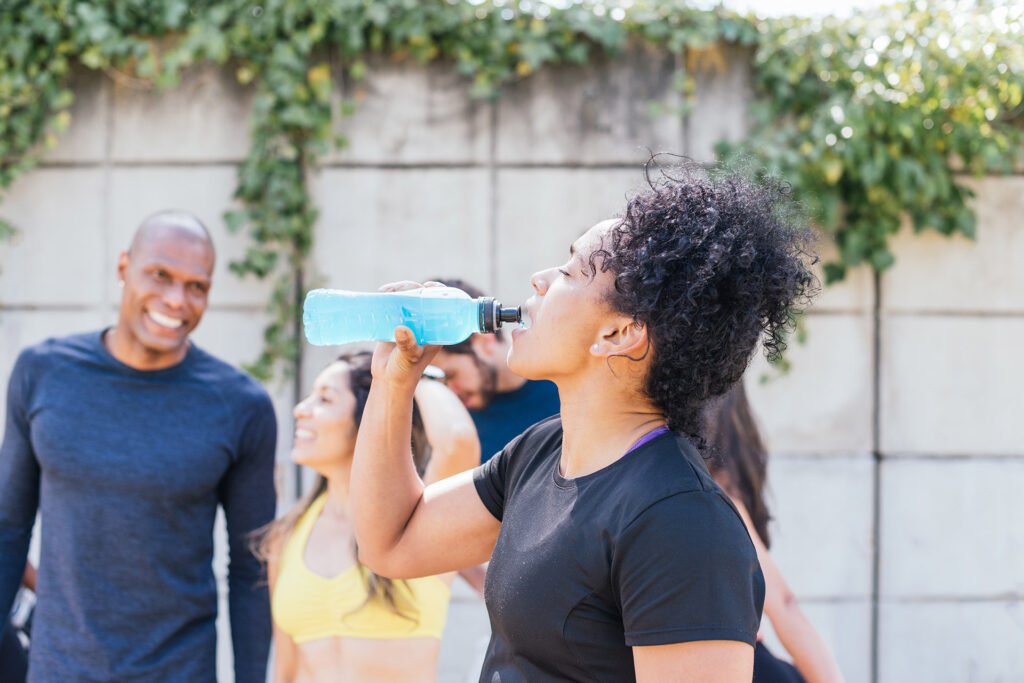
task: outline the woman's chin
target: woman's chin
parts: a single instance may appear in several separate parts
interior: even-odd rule
[[[335,454],[325,457],[320,454],[297,451],[292,451],[291,460],[294,464],[310,468],[322,476],[327,477],[329,472],[333,473],[346,464],[344,459],[339,457]]]
[[[291,460],[294,464],[309,467],[316,469],[316,465],[320,459],[315,456],[317,455],[298,449],[293,449],[291,456]]]
[[[523,353],[517,354],[514,348],[509,351],[507,359],[508,368],[514,373],[528,380],[537,380],[548,379],[540,375],[531,365]]]
[[[511,371],[523,377],[523,364],[521,359],[522,353],[516,350],[515,342],[513,342],[509,349],[506,359],[506,364]]]

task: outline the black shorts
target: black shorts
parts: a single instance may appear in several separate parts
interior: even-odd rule
[[[804,679],[793,665],[774,656],[762,643],[758,642],[755,648],[753,683],[805,683]]]

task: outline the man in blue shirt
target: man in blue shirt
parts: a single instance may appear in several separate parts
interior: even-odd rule
[[[560,407],[557,389],[552,382],[528,380],[512,372],[507,366],[508,343],[500,329],[496,334],[475,334],[460,344],[443,347],[432,363],[445,373],[447,384],[468,409],[477,429],[481,444],[481,459],[485,462],[528,427],[559,412]],[[458,278],[442,278],[434,280],[462,290],[474,298],[484,296],[483,291]]]
[[[272,520],[276,506],[273,481],[276,423],[270,398],[259,383],[195,346],[189,338],[206,309],[215,256],[211,238],[198,218],[183,212],[161,212],[143,222],[117,264],[122,296],[117,323],[107,330],[50,339],[22,351],[10,376],[0,463],[0,614],[7,615],[20,582],[37,511],[41,521],[41,553],[29,669],[29,683],[61,682],[216,683],[217,588],[212,569],[214,522],[218,506],[223,507],[229,536],[229,604],[236,682],[264,683],[271,630],[268,595],[259,561],[249,552],[249,533]]]

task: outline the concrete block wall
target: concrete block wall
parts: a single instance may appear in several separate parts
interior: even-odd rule
[[[878,281],[863,270],[824,292],[806,318],[807,342],[790,348],[791,372],[782,375],[755,358],[746,382],[770,448],[773,554],[851,682],[1014,680],[1022,677],[1024,543],[1012,494],[1024,485],[1024,434],[1015,391],[1024,381],[1015,341],[1024,331],[1024,243],[1013,219],[1024,209],[1024,177],[978,180],[979,241],[902,234],[897,241],[897,267]],[[339,288],[367,290],[394,279],[458,274],[514,304],[528,296],[530,273],[565,259],[569,243],[591,225],[622,209],[627,192],[641,185],[646,149],[672,151],[708,161],[716,140],[743,136],[750,91],[746,52],[730,50],[699,72],[694,108],[682,118],[671,85],[672,59],[637,49],[620,62],[546,71],[509,87],[497,104],[471,101],[465,83],[447,67],[371,62],[366,80],[345,93],[358,101],[356,114],[338,123],[351,145],[329,155],[310,180],[321,213],[308,282]],[[235,164],[246,153],[249,95],[224,72],[204,68],[190,74],[179,89],[163,94],[134,90],[91,75],[79,78],[72,128],[45,163],[15,184],[0,211],[24,230],[18,243],[0,246],[0,379],[5,380],[18,349],[41,338],[111,323],[115,312],[114,262],[118,251],[142,216],[169,205],[193,209],[212,227],[221,253],[210,310],[196,336],[199,343],[235,363],[254,359],[260,344],[267,285],[239,281],[225,268],[244,247],[245,238],[227,234],[220,215],[230,206]],[[442,650],[441,681],[473,681],[489,628],[482,603],[458,581]],[[279,411],[282,490],[289,499],[296,475],[289,461],[291,387],[273,387]],[[303,391],[335,351],[307,347],[300,374]],[[230,680],[230,649],[222,647],[221,680]]]
[[[880,480],[879,681],[886,683],[916,678],[935,682],[1024,680],[1024,548],[1019,497],[1024,485],[1024,425],[1020,389],[1024,374],[1019,341],[1024,333],[1024,240],[1018,218],[1024,210],[1024,176],[969,180],[977,193],[978,241],[903,231],[896,245],[897,267],[882,280],[879,431],[883,458]]]

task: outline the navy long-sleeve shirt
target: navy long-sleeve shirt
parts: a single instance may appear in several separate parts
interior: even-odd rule
[[[171,683],[216,682],[216,637],[217,589],[212,567],[214,522],[218,505],[223,505],[229,536],[229,607],[237,683],[264,682],[271,629],[267,590],[260,563],[249,550],[248,533],[273,519],[275,509],[273,477],[276,423],[270,398],[254,380],[193,345],[179,365],[156,371],[139,371],[119,362],[105,349],[99,332],[45,341],[20,353],[10,379],[0,463],[0,614],[7,614],[20,582],[37,510],[41,520],[41,552],[29,676],[31,682],[100,681]]]

